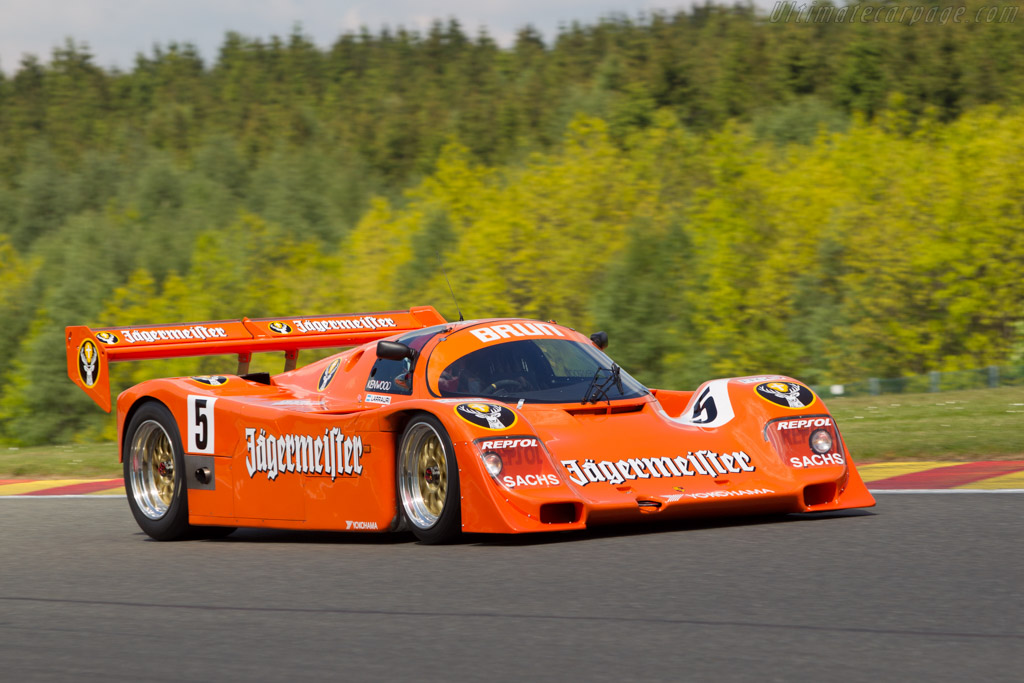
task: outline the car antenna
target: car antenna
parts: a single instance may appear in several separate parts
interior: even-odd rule
[[[459,314],[459,322],[464,321],[464,318],[447,275],[439,252],[435,252],[439,263],[439,267],[448,285],[450,292]]]

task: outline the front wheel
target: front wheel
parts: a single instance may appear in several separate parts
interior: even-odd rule
[[[404,430],[399,449],[397,478],[402,511],[414,534],[421,542],[433,544],[450,542],[458,536],[461,530],[461,517],[458,467],[451,440],[439,419],[430,415],[422,415],[413,419]]]
[[[155,540],[175,540],[185,537],[189,529],[188,520],[187,489],[185,482],[185,464],[179,431],[170,410],[161,403],[149,402],[138,409],[131,420],[124,439],[122,454],[125,486],[130,508],[140,528]]]

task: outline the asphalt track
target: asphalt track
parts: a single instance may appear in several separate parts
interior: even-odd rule
[[[247,681],[531,680],[902,681],[1020,681],[1024,672],[1024,493],[977,494],[882,494],[871,511],[597,530],[579,534],[507,538],[473,537],[456,546],[423,547],[409,537],[242,530],[220,541],[156,543],[140,534],[122,498],[0,498],[0,680]]]

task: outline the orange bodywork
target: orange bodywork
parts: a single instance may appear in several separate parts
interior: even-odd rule
[[[442,399],[445,367],[469,353],[523,337],[593,343],[586,337],[561,325],[522,320],[488,320],[447,323],[430,306],[407,311],[294,319],[248,320],[95,330],[85,327],[67,327],[68,376],[109,411],[108,362],[187,355],[237,353],[243,369],[253,351],[283,351],[294,356],[300,349],[360,344],[329,358],[270,377],[232,375],[154,379],[127,389],[117,399],[117,424],[121,439],[133,412],[147,400],[166,404],[178,425],[187,463],[210,467],[212,480],[207,486],[188,486],[190,524],[354,531],[386,531],[398,528],[402,518],[397,496],[396,451],[405,425],[414,414],[430,413],[440,421],[454,445],[460,480],[462,529],[467,532],[512,533],[578,529],[588,525],[691,516],[825,511],[874,505],[822,400],[796,381],[777,375],[711,380],[694,391],[652,390],[634,398],[565,403],[507,402],[495,394]],[[375,342],[424,328],[432,329],[405,378],[371,378],[377,358]],[[829,452],[815,453],[807,440],[823,429],[834,438]],[[493,477],[484,464],[484,453],[498,453],[505,467]],[[482,418],[490,406],[500,406],[508,424]]]

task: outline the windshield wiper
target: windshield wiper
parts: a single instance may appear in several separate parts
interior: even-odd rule
[[[606,400],[610,405],[610,399],[608,393],[612,385],[616,387],[620,395],[624,395],[620,373],[621,373],[621,368],[613,362],[611,368],[606,368],[599,366],[594,376],[583,397],[582,404],[592,403],[596,403],[601,400]],[[602,378],[602,373],[608,373],[607,377]]]

